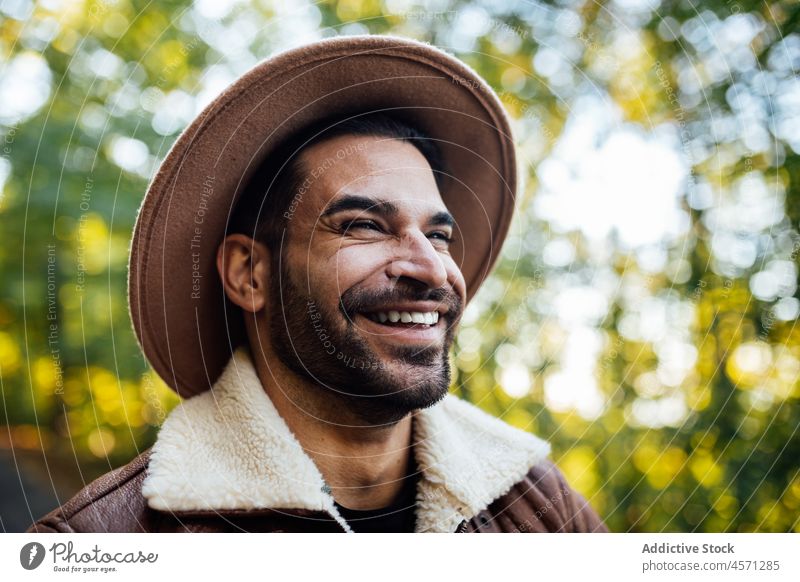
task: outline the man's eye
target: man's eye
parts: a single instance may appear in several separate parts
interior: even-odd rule
[[[429,237],[437,238],[438,239],[448,243],[452,243],[453,242],[453,238],[446,233],[441,231],[437,231],[430,234],[429,233]]]
[[[375,223],[371,221],[363,220],[357,220],[355,221],[346,222],[342,224],[342,230],[346,231],[354,229],[365,229],[369,230],[380,231],[380,227]]]

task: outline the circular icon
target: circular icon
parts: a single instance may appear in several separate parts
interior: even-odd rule
[[[45,557],[45,549],[43,545],[37,542],[30,542],[23,546],[20,552],[20,562],[23,568],[27,570],[32,570],[38,567],[43,561]]]

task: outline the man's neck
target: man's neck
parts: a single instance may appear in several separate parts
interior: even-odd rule
[[[367,426],[333,394],[307,383],[277,362],[271,361],[268,366],[261,358],[257,358],[256,366],[261,383],[276,409],[320,471],[337,503],[347,508],[359,510],[375,509],[388,506],[402,490],[404,480],[413,466],[412,415],[408,414],[398,422],[379,426]]]

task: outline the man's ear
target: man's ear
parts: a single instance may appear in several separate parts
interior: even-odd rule
[[[232,234],[225,238],[219,246],[217,254],[217,268],[227,297],[235,304],[247,312],[257,313],[266,305],[269,291],[271,255],[267,246],[243,234]]]

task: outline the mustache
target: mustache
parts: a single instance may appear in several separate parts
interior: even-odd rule
[[[390,303],[394,303],[406,301],[434,301],[448,308],[445,317],[451,321],[462,312],[463,307],[461,297],[450,289],[445,287],[433,288],[425,286],[416,286],[405,283],[397,283],[393,288],[382,290],[370,290],[358,288],[349,288],[340,298],[339,307],[345,317],[352,319],[358,312],[375,311]]]

